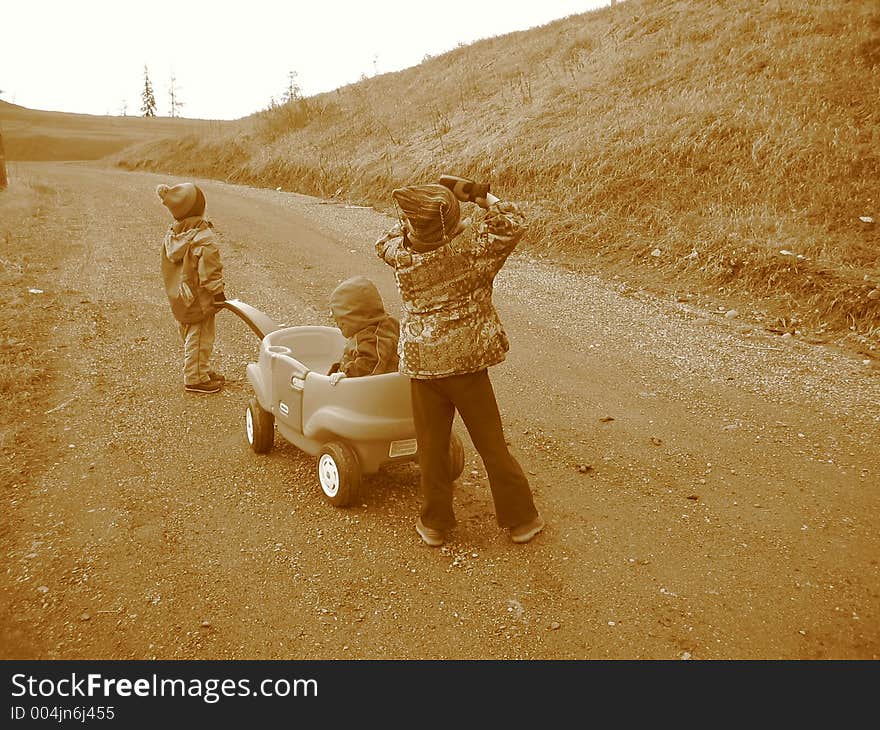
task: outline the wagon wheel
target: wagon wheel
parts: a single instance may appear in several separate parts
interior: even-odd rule
[[[246,433],[248,442],[255,453],[266,453],[272,448],[274,440],[274,415],[261,407],[255,397],[251,398],[248,404],[246,412]]]
[[[329,442],[323,446],[318,457],[317,466],[319,482],[324,495],[329,502],[337,507],[344,507],[349,505],[357,499],[361,481],[361,469],[355,452],[350,446],[342,442]]]
[[[450,462],[450,480],[454,481],[459,478],[463,471],[465,463],[465,456],[463,443],[457,434],[453,432],[450,437],[450,446],[449,450]]]

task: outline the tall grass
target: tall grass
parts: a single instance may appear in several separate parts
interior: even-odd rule
[[[633,279],[679,287],[722,287],[725,293],[761,298],[788,321],[817,329],[844,331],[872,343],[880,342],[880,301],[868,296],[880,286],[880,242],[877,225],[861,221],[859,216],[880,217],[880,3],[843,0],[732,0],[722,3],[679,0],[631,0],[601,10],[566,18],[536,29],[483,40],[427,60],[415,68],[380,76],[239,120],[236,129],[208,136],[171,139],[131,149],[116,160],[121,166],[213,177],[388,207],[391,188],[448,172],[489,180],[500,195],[523,202],[533,224],[526,245],[578,265],[625,270]]]

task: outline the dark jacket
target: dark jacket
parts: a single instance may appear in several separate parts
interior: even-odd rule
[[[330,305],[334,317],[343,335],[348,338],[340,361],[330,368],[330,373],[340,371],[349,377],[384,374],[398,371],[398,354],[399,324],[397,320],[386,313],[381,296],[373,283],[364,276],[356,276],[341,283],[331,294]]]

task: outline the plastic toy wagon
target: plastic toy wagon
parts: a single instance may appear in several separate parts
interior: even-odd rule
[[[228,300],[224,306],[242,318],[261,340],[258,362],[247,364],[246,376],[254,391],[246,410],[246,437],[254,453],[267,453],[273,446],[275,428],[287,440],[306,453],[316,457],[317,477],[324,496],[335,506],[344,507],[358,499],[363,475],[373,474],[388,463],[416,461],[418,448],[412,415],[409,377],[397,373],[342,379],[334,386],[326,372],[342,354],[345,338],[338,328],[323,326],[281,327],[262,312],[238,300]],[[460,438],[453,432],[450,445],[451,475],[455,480],[464,469],[464,451]]]

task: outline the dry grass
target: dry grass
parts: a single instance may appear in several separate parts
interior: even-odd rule
[[[534,224],[526,245],[579,266],[625,271],[630,280],[677,288],[723,288],[723,294],[757,298],[786,322],[818,330],[844,332],[876,344],[880,327],[880,302],[867,296],[880,285],[880,242],[877,225],[860,221],[862,215],[880,219],[880,104],[880,8],[877,3],[840,0],[731,0],[722,4],[679,0],[630,0],[609,8],[564,19],[540,28],[476,42],[397,73],[384,75],[238,121],[233,131],[146,144],[119,157],[118,164],[274,187],[388,207],[390,188],[450,172],[490,180],[498,194],[524,202]]]

